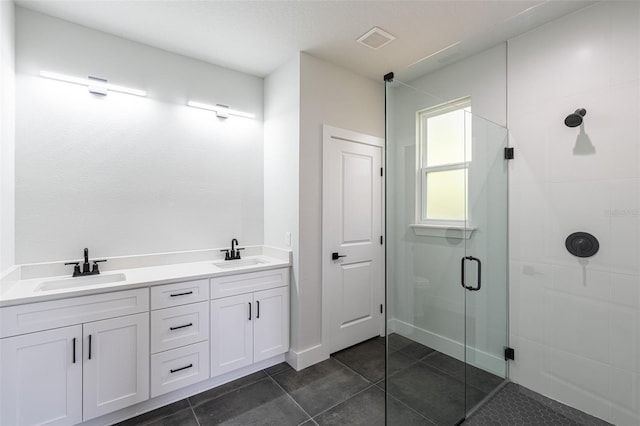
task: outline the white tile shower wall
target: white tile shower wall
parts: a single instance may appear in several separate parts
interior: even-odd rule
[[[517,154],[510,171],[510,341],[518,352],[510,370],[511,380],[618,425],[639,425],[640,421],[640,134],[640,2],[602,2],[508,41],[508,125]],[[600,240],[600,252],[588,259],[580,260],[567,252],[564,246],[565,237],[576,230],[593,233]],[[586,108],[584,127],[568,128],[563,124],[564,117],[578,108]]]

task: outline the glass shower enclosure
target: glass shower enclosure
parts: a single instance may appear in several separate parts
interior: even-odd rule
[[[387,425],[406,424],[405,411],[396,407],[407,408],[431,423],[442,425],[460,424],[479,403],[501,385],[506,377],[508,252],[507,247],[507,129],[474,114],[473,98],[441,99],[396,80],[386,82],[386,243],[387,351],[386,355]]]

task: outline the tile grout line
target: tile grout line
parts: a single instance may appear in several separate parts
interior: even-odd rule
[[[194,408],[189,398],[186,398],[188,402],[189,406],[198,426],[201,426],[198,417],[195,412]]]
[[[394,396],[390,393],[388,393],[385,388],[384,393],[386,394],[384,395],[391,398],[402,405],[407,408],[411,411],[413,412],[421,418],[424,419],[430,423],[434,425],[438,425],[436,423],[416,410],[410,406],[406,404]]]
[[[461,380],[453,374],[445,370],[429,364],[423,361],[430,356],[428,355],[415,363],[421,363],[430,369],[436,372],[444,375],[466,386],[472,387],[474,389],[486,395],[486,391],[466,381],[466,373],[465,376],[465,380]]]
[[[155,422],[161,420],[165,419],[171,416],[177,412],[188,409],[186,407],[168,414],[166,414],[161,416],[157,418],[153,418],[142,421],[142,423],[137,423],[132,426],[146,426]],[[125,424],[130,421],[138,417],[150,414],[157,410],[159,410],[173,404],[180,402],[180,400],[176,401],[176,402],[163,406],[157,408],[138,415],[124,420],[120,422],[116,423],[117,424],[123,423]],[[189,404],[188,398],[183,398],[186,399]]]
[[[254,384],[258,382],[267,378],[270,378],[269,374],[265,372],[265,377],[262,377],[256,380],[238,387],[222,393],[212,398],[203,401],[195,405],[195,408],[203,404],[217,399],[228,394]],[[212,390],[216,388],[216,387],[220,387],[225,385],[231,383],[236,380],[239,380],[248,376],[244,376],[221,385],[212,388],[207,390]],[[189,400],[189,405],[193,407],[189,398],[185,398]],[[200,393],[204,393],[208,391],[204,391]],[[264,371],[263,369],[258,371]],[[250,374],[255,374],[254,372]],[[196,394],[195,396],[200,394]]]
[[[309,420],[313,421],[313,417],[290,395],[276,380],[267,373],[269,379],[280,389],[284,392],[287,396],[304,414],[308,416],[308,419],[299,424],[302,424]]]
[[[335,404],[316,414],[312,419],[314,419],[322,414],[323,414],[335,408],[344,403],[345,403],[358,395],[374,387],[379,388],[374,384],[370,384],[370,385],[363,389],[359,391],[342,401]]]
[[[372,382],[345,363],[333,356],[332,358],[367,381],[372,385],[358,392],[345,400],[330,407],[316,415],[317,416],[347,401],[368,389],[372,386],[378,388],[384,393],[385,397],[388,395],[415,413],[420,417],[432,423],[432,421],[390,394],[388,392],[386,388],[386,367],[385,370],[385,377],[375,382]],[[436,352],[435,350],[421,359],[416,359],[404,354],[406,356],[412,359],[412,362],[406,367],[388,376],[391,377],[400,373],[419,363],[420,363],[423,359]],[[383,389],[376,384],[385,381],[385,388]],[[402,350],[396,349],[391,353],[399,352]],[[386,344],[385,347],[385,358],[387,357],[386,350]],[[386,358],[385,360],[385,366],[386,364]],[[386,410],[386,403],[385,408]]]
[[[334,359],[336,361],[340,364],[356,374],[367,382],[371,384],[375,384],[376,383],[371,380],[370,380],[360,373],[355,370],[351,367],[334,356],[331,356],[330,359]]]

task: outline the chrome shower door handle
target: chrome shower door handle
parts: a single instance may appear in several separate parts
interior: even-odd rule
[[[471,291],[477,291],[481,289],[481,262],[478,258],[471,256],[466,256],[461,259],[461,284],[464,289]],[[465,260],[475,261],[477,264],[477,281],[476,286],[467,286],[465,280]]]

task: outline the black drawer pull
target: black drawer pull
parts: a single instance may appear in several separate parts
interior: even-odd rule
[[[193,291],[189,291],[187,292],[180,293],[174,294],[170,294],[170,297],[174,297],[186,295],[193,294]]]
[[[74,336],[73,341],[73,358],[72,360],[74,365],[76,362],[76,339]]]
[[[88,338],[88,359],[91,360],[92,356],[91,357],[92,347],[92,335],[89,335]]]
[[[193,367],[193,364],[189,364],[189,365],[179,368],[175,369],[171,369],[170,372],[170,373],[174,373],[183,370]]]
[[[193,324],[194,323],[190,323],[188,324],[182,325],[180,326],[170,327],[170,330],[175,330],[192,326]]]
[[[259,301],[256,301],[257,306],[257,310],[256,319],[259,319],[260,315],[260,306]]]

